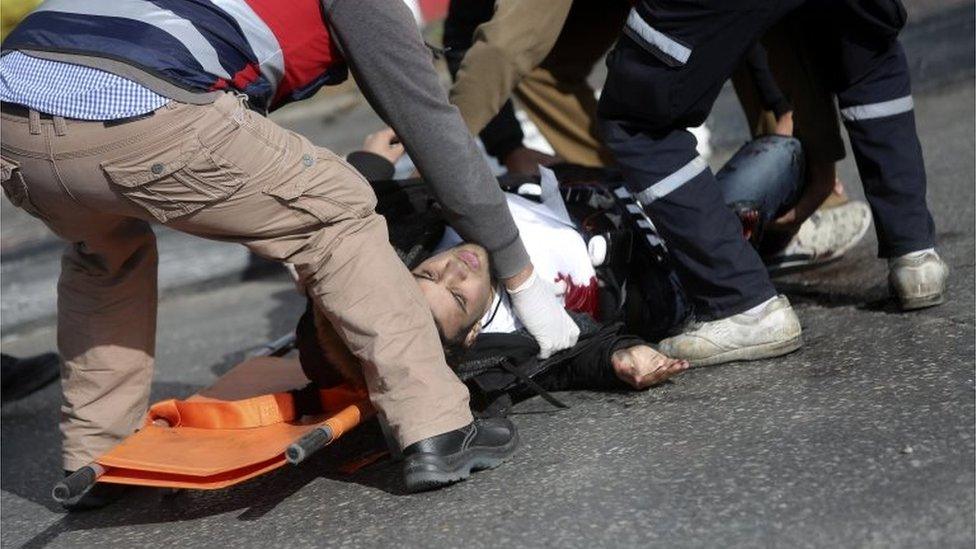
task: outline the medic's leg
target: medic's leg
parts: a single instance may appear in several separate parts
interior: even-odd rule
[[[62,425],[64,470],[73,471],[93,461],[138,428],[147,407],[154,362],[157,294],[156,289],[157,252],[155,238],[149,224],[142,220],[120,217],[97,233],[93,231],[68,245],[62,257],[62,271],[58,286],[58,346],[65,363],[62,372]],[[91,226],[97,226],[102,216],[89,215]]]
[[[926,174],[915,122],[908,67],[904,51],[898,40],[859,36],[856,30],[845,28],[837,30],[835,58],[840,77],[836,85],[839,106],[850,140],[867,199],[874,215],[879,245],[878,256],[889,259],[889,286],[903,309],[915,309],[939,304],[943,301],[948,269],[936,252],[934,223],[926,202]]]
[[[78,125],[3,113],[2,118],[4,181],[4,191],[12,203],[38,218],[66,241],[58,290],[58,349],[63,361],[60,429],[63,437],[63,468],[69,472],[88,464],[137,429],[147,406],[154,362],[157,295],[157,254],[154,233],[146,221],[126,216],[122,207],[118,213],[98,211],[66,191],[74,185],[73,172],[53,169],[52,157],[94,146],[89,139],[75,131]],[[98,178],[98,167],[88,164],[84,173]],[[125,133],[125,124],[115,129]]]
[[[841,114],[848,132],[865,193],[873,211],[878,236],[880,257],[895,257],[935,246],[934,224],[926,203],[926,177],[921,148],[916,131],[908,68],[903,49],[896,40],[879,51],[841,37],[840,65],[845,81],[837,93]]]
[[[707,321],[726,317],[742,312],[775,296],[776,292],[759,257],[741,234],[741,225],[732,211],[726,206],[724,198],[706,161],[695,153],[695,139],[687,130],[677,130],[660,137],[632,128],[625,123],[606,120],[603,125],[605,140],[614,152],[631,192],[635,194],[667,245],[677,273],[690,298],[697,319]]]
[[[685,129],[708,115],[726,70],[730,73],[735,63],[713,58],[717,47],[702,41],[715,24],[685,24],[668,20],[668,13],[655,13],[655,27],[651,27],[634,8],[628,18],[625,31],[608,58],[608,76],[599,104],[600,128],[607,146],[613,153],[630,191],[635,194],[668,246],[677,273],[699,320],[714,320],[737,314],[777,295],[759,257],[741,236],[741,224],[728,207],[706,160],[697,154],[695,137]],[[671,37],[680,32],[684,44],[701,34],[700,49],[693,52]],[[734,37],[728,48],[746,50],[741,38]],[[688,99],[696,93],[699,99]]]
[[[667,355],[691,360],[695,365],[771,357],[794,350],[801,345],[800,324],[785,298],[777,296],[759,256],[742,236],[741,223],[727,206],[706,161],[696,154],[694,137],[684,129],[704,120],[736,61],[736,52],[741,53],[763,29],[762,22],[774,16],[764,6],[754,5],[751,9],[708,12],[693,20],[680,17],[676,7],[671,18],[663,7],[651,18],[659,28],[651,27],[637,9],[630,13],[624,35],[608,59],[609,74],[600,102],[601,129],[607,145],[613,152],[630,190],[636,195],[666,243],[677,274],[699,321],[684,333],[660,342]],[[742,34],[728,33],[729,24],[750,25]]]

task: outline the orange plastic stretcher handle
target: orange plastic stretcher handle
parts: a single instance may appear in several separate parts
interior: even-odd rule
[[[331,429],[333,441],[360,424],[365,419],[369,417],[374,413],[372,407],[367,401],[353,404],[345,408],[334,415],[324,422],[324,425]]]

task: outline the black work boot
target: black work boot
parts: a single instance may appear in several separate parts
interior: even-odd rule
[[[468,478],[472,471],[494,468],[510,457],[519,443],[515,425],[506,418],[493,417],[482,419],[477,419],[467,426],[416,442],[403,450],[405,483],[408,491],[415,492],[436,489]]]

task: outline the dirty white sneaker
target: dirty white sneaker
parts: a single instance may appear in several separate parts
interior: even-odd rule
[[[889,259],[889,288],[903,310],[910,310],[930,307],[943,303],[949,269],[947,265],[934,250],[925,250],[918,252],[914,252],[895,258]]]
[[[718,320],[693,324],[683,333],[661,341],[659,345],[660,351],[670,357],[689,360],[693,367],[711,365],[740,360],[755,360],[783,355],[798,349],[802,344],[802,330],[798,319],[785,296],[780,295],[769,300],[759,308]]]
[[[772,271],[819,265],[837,260],[862,240],[870,226],[872,216],[869,206],[864,201],[850,201],[841,205],[819,209],[802,224],[798,232],[782,251],[764,258],[767,268]]]

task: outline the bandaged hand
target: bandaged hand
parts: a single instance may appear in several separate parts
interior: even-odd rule
[[[547,358],[556,352],[575,346],[579,336],[579,328],[565,310],[562,299],[558,298],[553,285],[543,280],[533,271],[527,280],[516,288],[508,290],[515,313],[538,343],[540,348],[539,358]]]

